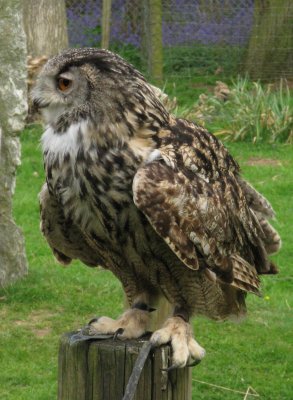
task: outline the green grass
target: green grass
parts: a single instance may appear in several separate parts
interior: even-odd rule
[[[195,76],[207,77],[215,74],[226,77],[237,76],[237,73],[241,72],[241,66],[246,51],[245,47],[226,45],[205,45],[199,42],[191,44],[175,46],[163,46],[163,72],[165,76],[171,76],[174,78],[185,76],[191,78]],[[142,72],[148,75],[147,67],[146,52],[143,48],[117,41],[110,44],[110,50],[119,54]],[[99,47],[99,44],[93,43],[93,47]]]
[[[29,268],[28,276],[12,286],[0,291],[0,357],[1,363],[0,400],[56,400],[58,340],[61,334],[80,327],[95,315],[118,316],[123,309],[123,298],[120,284],[109,272],[88,268],[75,261],[70,268],[62,268],[55,262],[47,245],[40,234],[37,195],[44,180],[41,155],[39,146],[40,128],[25,129],[22,135],[22,166],[18,169],[16,193],[14,200],[14,215],[25,236]],[[293,258],[293,166],[292,147],[284,145],[254,145],[246,143],[228,143],[229,148],[241,164],[243,173],[272,203],[277,213],[277,218],[274,224],[281,234],[283,241],[283,249],[274,259],[279,264],[281,273],[277,276],[263,278],[263,298],[248,296],[248,318],[240,324],[211,322],[203,318],[193,320],[196,338],[207,350],[206,358],[193,371],[194,379],[245,392],[250,384],[264,400],[292,399],[293,387],[293,365],[292,344],[293,320],[292,316],[293,300],[293,270],[291,265]],[[212,387],[193,381],[193,399],[202,400],[243,399],[244,395]]]

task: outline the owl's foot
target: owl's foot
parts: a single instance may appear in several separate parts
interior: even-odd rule
[[[130,309],[126,311],[116,320],[105,316],[93,319],[89,323],[89,332],[91,335],[98,334],[114,334],[114,337],[122,340],[139,338],[146,332],[149,321],[151,311],[154,311],[154,309],[140,303],[135,305]]]
[[[152,334],[150,340],[154,347],[171,342],[172,352],[173,350],[172,361],[172,366],[168,370],[179,368],[190,365],[194,365],[202,359],[205,355],[205,350],[197,342],[194,338],[190,324],[182,318],[178,316],[175,316],[167,319],[163,327]],[[193,363],[190,361],[193,360]]]

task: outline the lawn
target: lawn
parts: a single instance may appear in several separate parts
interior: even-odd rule
[[[25,236],[29,270],[27,277],[12,286],[0,291],[0,315],[1,319],[0,338],[0,358],[1,362],[0,400],[56,400],[58,339],[62,333],[78,328],[96,315],[118,316],[123,309],[123,298],[120,284],[109,272],[88,268],[76,261],[70,268],[62,268],[55,262],[45,241],[40,234],[37,195],[44,180],[40,147],[39,148],[40,128],[32,127],[22,133],[22,165],[18,170],[16,192],[14,200],[14,215]],[[193,371],[193,399],[200,400],[244,399],[244,394],[211,386],[210,383],[244,393],[250,385],[258,394],[260,399],[284,400],[293,398],[293,315],[293,269],[291,265],[293,257],[293,148],[285,145],[254,145],[247,143],[228,144],[228,146],[241,165],[244,176],[271,201],[277,213],[274,224],[283,238],[283,249],[274,259],[280,267],[280,275],[263,278],[263,297],[248,296],[248,318],[241,323],[215,323],[202,318],[194,318],[194,329],[198,340],[207,350],[206,358]]]

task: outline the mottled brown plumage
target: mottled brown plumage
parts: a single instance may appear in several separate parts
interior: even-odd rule
[[[136,332],[145,331],[147,318],[138,317],[143,311],[148,316],[148,309],[135,305],[149,302],[149,296],[165,296],[174,306],[174,316],[167,321],[165,326],[153,335],[153,342],[159,344],[171,339],[174,352],[174,363],[179,366],[185,365],[189,355],[200,359],[205,353],[192,337],[187,318],[194,314],[202,314],[219,320],[245,313],[245,292],[259,293],[259,274],[277,272],[267,256],[280,248],[280,237],[267,221],[274,213],[268,201],[241,177],[238,165],[222,144],[203,128],[183,119],[176,119],[168,113],[158,98],[157,93],[133,67],[111,52],[94,49],[78,49],[65,52],[49,61],[41,73],[33,95],[34,101],[42,108],[48,126],[42,138],[46,176],[46,182],[40,195],[42,231],[58,260],[66,264],[76,258],[91,266],[99,265],[112,271],[120,280],[133,308],[116,321],[105,319],[92,323],[92,330],[108,333],[121,324],[124,330],[124,337],[134,337]],[[138,329],[132,329],[127,330],[127,320],[136,321]]]

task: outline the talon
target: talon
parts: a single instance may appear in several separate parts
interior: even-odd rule
[[[191,363],[186,365],[186,367],[191,368],[197,365],[201,362],[201,359],[196,359],[198,360],[195,360]]]
[[[115,342],[119,337],[119,336],[123,334],[124,333],[124,329],[122,328],[118,328],[114,334],[113,339]]]
[[[148,323],[149,319],[149,313],[139,309],[135,308],[133,309],[129,309],[122,314],[119,318],[115,320],[111,318],[104,316],[93,318],[89,323],[89,330],[91,335],[98,334],[109,334],[114,335],[114,340],[118,339],[132,339],[137,338],[143,335],[146,331],[146,327]]]
[[[193,337],[191,325],[182,318],[178,316],[175,316],[168,319],[167,320],[162,328],[154,332],[150,340],[154,347],[171,342],[172,354],[172,366],[163,370],[170,371],[177,368],[181,368],[185,367],[190,359],[196,361],[188,363],[190,367],[198,364],[199,360],[203,358],[205,354],[205,350],[199,345]]]
[[[176,369],[180,367],[181,366],[179,366],[175,364],[167,368],[161,368],[161,371],[164,371],[169,372]]]
[[[96,317],[92,319],[88,322],[88,325],[91,325],[93,323],[98,322],[99,318],[100,317]]]

